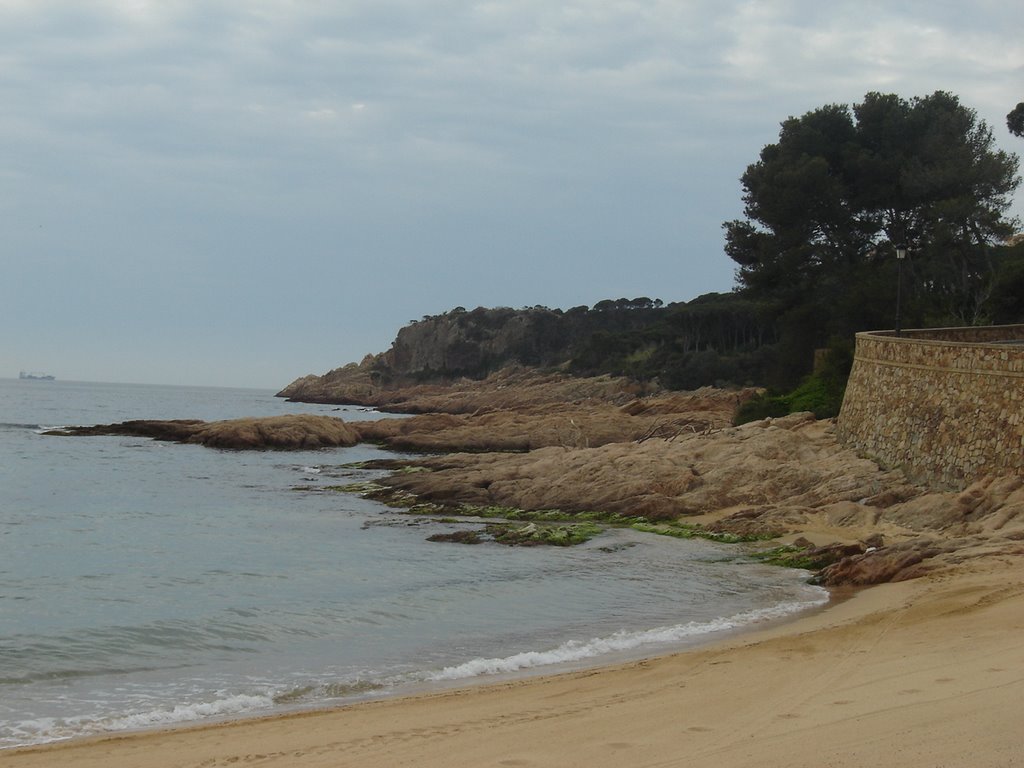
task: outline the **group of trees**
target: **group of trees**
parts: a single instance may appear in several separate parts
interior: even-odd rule
[[[740,383],[764,379],[766,357],[761,351],[775,341],[765,306],[733,294],[711,293],[687,302],[674,303],[648,314],[644,325],[627,330],[610,329],[594,333],[574,349],[570,368],[577,373],[588,375],[603,373],[629,376],[642,380],[657,378],[663,385],[677,389],[690,389],[717,383]]]
[[[937,92],[929,96],[907,100],[891,94],[870,93],[857,105],[829,105],[784,122],[777,142],[766,146],[742,176],[746,218],[725,223],[727,253],[736,263],[739,293],[775,304],[786,339],[806,353],[808,345],[822,346],[830,338],[869,328],[892,327],[896,285],[895,245],[904,244],[908,251],[903,316],[914,325],[977,324],[993,321],[992,297],[1011,252],[1004,245],[1017,222],[1005,216],[1019,182],[1017,156],[994,148],[992,130],[952,94]]]
[[[658,380],[669,388],[690,389],[709,384],[758,384],[795,392],[768,401],[772,408],[815,406],[824,415],[839,405],[857,331],[894,327],[898,270],[894,246],[903,245],[908,253],[901,270],[903,327],[1024,322],[1024,239],[1010,237],[1019,223],[1006,214],[1019,183],[1017,155],[996,149],[991,128],[953,95],[942,91],[908,100],[892,94],[868,93],[859,105],[830,104],[782,122],[778,140],[764,147],[742,176],[744,217],[724,224],[726,253],[737,265],[735,290],[668,305],[649,298],[607,300],[563,312],[542,307],[467,311],[461,307],[429,321],[406,345],[396,343],[393,356],[424,375],[482,375],[511,361],[548,367],[566,362],[579,374],[611,373]],[[1007,115],[1007,125],[1016,135],[1024,135],[1024,102]],[[819,363],[816,380],[804,381],[820,348],[831,350]],[[440,340],[433,356],[424,353],[423,333]]]
[[[609,372],[661,379],[666,385],[683,388],[723,382],[795,386],[811,369],[815,349],[833,348],[832,379],[848,360],[856,331],[894,327],[897,284],[896,244],[905,245],[909,255],[902,268],[902,314],[904,327],[1024,322],[1024,244],[1009,239],[1019,222],[1006,215],[1019,182],[1017,155],[996,149],[991,128],[953,95],[942,91],[908,100],[892,94],[868,93],[858,105],[831,104],[782,122],[778,140],[764,147],[742,176],[744,218],[724,223],[727,255],[737,264],[735,291],[668,306],[645,328],[595,334],[577,353],[572,364],[578,372]],[[1024,102],[1006,117],[1011,133],[1024,135]]]

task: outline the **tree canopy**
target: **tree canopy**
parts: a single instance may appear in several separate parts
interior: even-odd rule
[[[994,148],[992,129],[953,95],[940,91],[908,100],[892,94],[868,93],[859,105],[830,104],[782,122],[778,141],[766,146],[742,176],[745,218],[724,223],[727,254],[736,262],[738,287],[751,297],[776,303],[779,322],[793,335],[805,337],[799,346],[822,345],[830,336],[892,325],[895,287],[894,245],[904,242],[909,250],[905,313],[912,322],[970,324],[986,320],[987,302],[996,280],[998,247],[1018,223],[1005,216],[1019,182],[1017,156]]]
[[[1016,106],[1007,116],[1007,126],[1010,132],[1016,136],[1020,137],[1024,137],[1024,102],[1020,102]]]

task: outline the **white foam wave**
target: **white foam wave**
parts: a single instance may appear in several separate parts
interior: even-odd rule
[[[10,747],[53,742],[76,737],[128,730],[136,730],[194,722],[207,719],[248,714],[272,708],[274,704],[273,696],[267,695],[238,694],[211,701],[177,705],[168,709],[158,709],[111,717],[40,718],[22,722],[4,729],[4,733],[0,734],[0,747]]]
[[[758,623],[780,618],[824,604],[829,600],[827,594],[823,589],[820,595],[808,601],[788,602],[765,608],[743,612],[730,617],[704,622],[693,622],[639,631],[619,631],[608,637],[594,638],[586,641],[570,640],[555,648],[543,651],[528,651],[501,658],[479,658],[427,674],[426,679],[430,681],[449,681],[487,675],[506,674],[536,667],[581,661],[610,653],[631,651],[650,645],[677,644],[703,636],[749,626]]]
[[[322,467],[307,466],[303,466],[300,471],[304,473],[311,474],[318,474],[322,472]]]
[[[269,695],[238,694],[214,701],[177,705],[170,709],[160,709],[128,715],[114,719],[105,723],[105,730],[121,730],[143,728],[159,725],[167,725],[238,714],[269,708],[274,705],[273,697]]]

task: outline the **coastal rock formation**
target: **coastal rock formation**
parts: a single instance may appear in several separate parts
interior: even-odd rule
[[[234,449],[284,449],[333,447],[373,441],[394,449],[427,452],[452,451],[526,451],[543,447],[593,447],[615,442],[639,441],[687,432],[693,434],[730,425],[736,406],[753,396],[758,390],[725,391],[707,388],[688,393],[667,393],[641,400],[620,387],[620,381],[605,378],[577,380],[555,374],[504,373],[472,386],[435,386],[417,393],[420,407],[431,401],[438,411],[400,419],[388,418],[349,424],[327,416],[295,415],[207,423],[194,420],[142,420],[61,430],[59,434],[86,435],[130,435]],[[569,401],[557,397],[577,396]]]
[[[556,372],[547,372],[511,365],[480,379],[460,378],[427,382],[405,381],[385,383],[377,372],[378,358],[367,357],[362,363],[348,365],[321,376],[305,376],[287,386],[277,395],[294,401],[355,404],[385,409],[391,412],[416,414],[437,413],[472,414],[482,409],[517,408],[547,404],[582,403],[597,401],[622,405],[638,397],[659,391],[657,387],[646,385],[621,377],[576,377]]]
[[[280,392],[280,396],[307,402],[337,402],[380,405],[382,393],[426,381],[447,382],[461,378],[480,379],[503,368],[519,366],[553,368],[567,364],[582,344],[599,332],[625,332],[643,327],[661,313],[661,302],[638,299],[601,303],[593,309],[578,307],[565,311],[543,307],[516,309],[504,307],[490,309],[479,307],[470,311],[460,307],[440,315],[425,317],[400,329],[390,349],[379,355],[368,356],[358,365],[352,364],[333,370],[322,376],[305,376],[293,382]]]
[[[775,513],[771,524],[778,528],[784,509],[791,519],[800,519],[803,509],[862,499],[875,494],[895,476],[880,471],[876,464],[840,447],[835,441],[831,422],[817,422],[808,413],[775,420],[701,432],[683,430],[671,437],[627,442],[610,442],[597,447],[545,447],[522,454],[462,453],[417,460],[416,464],[432,471],[392,476],[382,482],[428,500],[458,499],[472,504],[508,506],[527,509],[600,510],[662,519],[768,505]]]
[[[910,579],[978,557],[1004,557],[1024,554],[1024,479],[1015,475],[984,478],[962,492],[937,491],[908,483],[900,470],[885,470],[836,442],[834,421],[816,421],[808,413],[700,433],[683,431],[671,437],[609,443],[595,447],[545,447],[525,453],[458,453],[409,461],[427,471],[394,474],[380,481],[394,490],[434,504],[508,507],[529,510],[557,509],[572,513],[599,511],[669,522],[682,517],[712,533],[793,541],[790,560],[820,570],[819,581],[827,585],[862,585]]]
[[[245,418],[214,422],[206,422],[195,420],[136,420],[114,424],[66,428],[48,434],[82,436],[105,435],[123,435],[147,437],[153,439],[204,445],[215,448],[239,450],[247,449],[304,450],[353,445],[360,441],[358,432],[340,419],[314,415],[286,415],[266,418]]]
[[[455,389],[443,389],[432,396],[436,412],[403,419],[385,419],[358,424],[363,440],[382,443],[393,449],[429,452],[446,451],[527,451],[547,447],[574,448],[596,447],[615,442],[642,441],[657,437],[670,437],[685,432],[693,434],[730,426],[736,408],[759,391],[754,389],[727,391],[707,388],[688,393],[667,393],[637,400],[606,380],[574,380],[558,376],[541,376],[538,382],[535,376],[527,387]],[[551,400],[567,390],[586,397],[563,400]],[[425,394],[416,402],[425,404]]]

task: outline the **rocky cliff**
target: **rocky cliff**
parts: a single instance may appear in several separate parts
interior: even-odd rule
[[[380,391],[426,382],[446,382],[462,377],[479,380],[507,366],[554,368],[566,365],[578,350],[597,333],[618,333],[644,328],[666,311],[658,300],[642,299],[599,302],[593,309],[578,307],[565,311],[540,307],[522,309],[500,308],[455,309],[440,315],[426,317],[400,329],[390,349],[381,354],[368,356],[359,364],[352,363],[322,375],[308,375],[293,382],[277,394],[291,399],[314,402],[347,402],[381,406]]]

